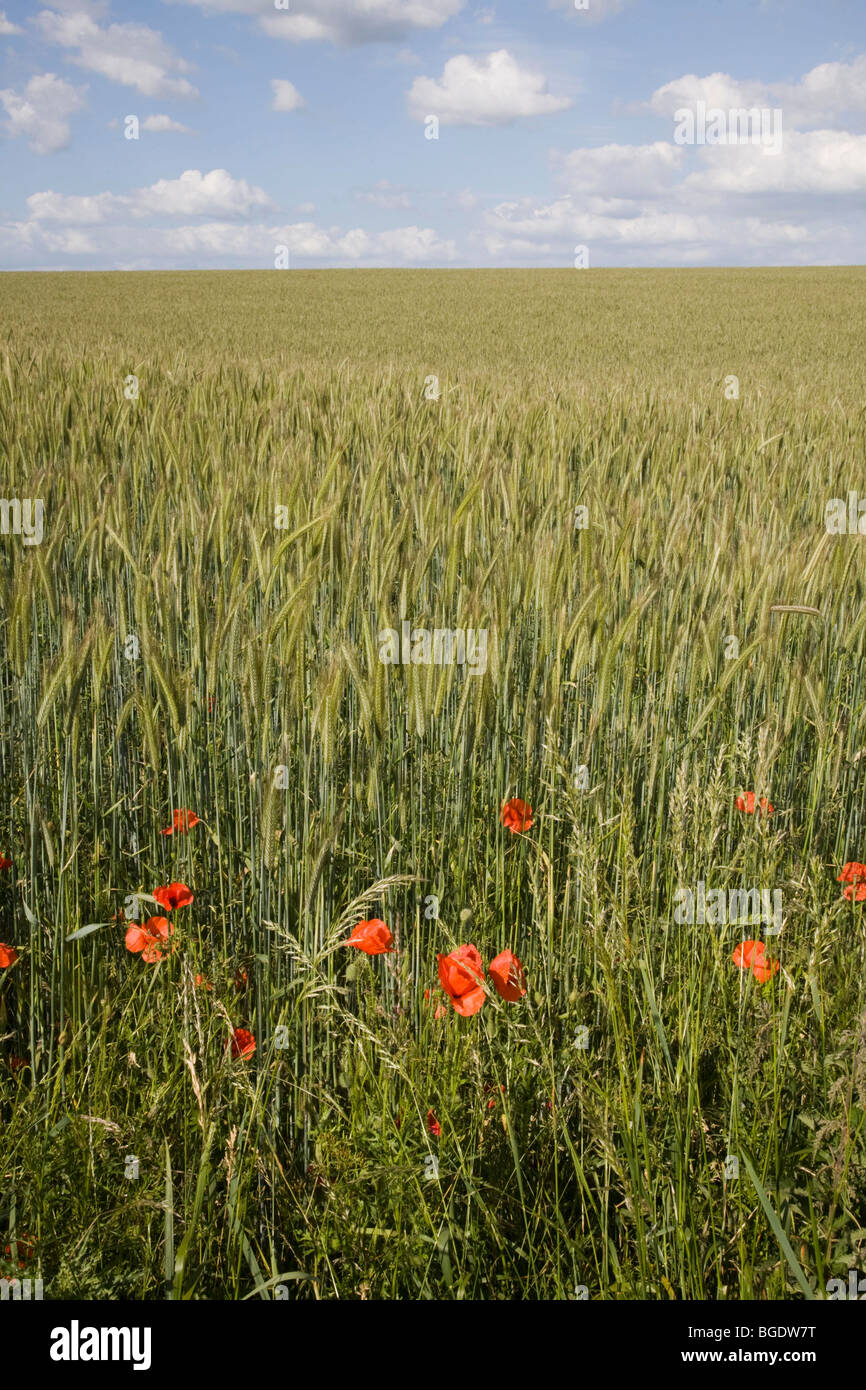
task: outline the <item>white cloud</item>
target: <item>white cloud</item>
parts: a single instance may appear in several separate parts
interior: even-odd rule
[[[179,3],[197,6],[207,14],[230,13],[246,14],[257,19],[261,28],[271,36],[294,42],[326,41],[345,46],[372,42],[401,40],[415,33],[437,29],[462,10],[465,0],[290,0],[290,7],[285,11],[275,9],[274,0],[174,0]]]
[[[301,108],[306,104],[300,94],[290,81],[281,79],[272,79],[271,84],[273,92],[272,110],[280,112],[291,112]]]
[[[187,170],[176,180],[163,180],[127,195],[108,192],[92,195],[66,195],[48,191],[33,194],[26,200],[31,219],[37,222],[64,222],[78,224],[97,224],[121,217],[243,216],[255,209],[271,207],[271,201],[262,189],[235,179],[225,169],[217,169],[203,175],[199,170]]]
[[[391,184],[388,180],[383,179],[376,183],[372,188],[356,191],[355,198],[359,201],[369,203],[384,209],[411,208],[411,201],[408,191],[404,189]]]
[[[689,74],[678,78],[657,89],[650,98],[649,107],[656,115],[673,117],[677,110],[683,108],[694,109],[698,101],[703,101],[709,107],[716,107],[725,110],[743,107],[747,108],[767,104],[768,88],[763,84],[754,82],[742,83],[727,74],[717,72],[705,77]]]
[[[94,195],[62,195],[49,190],[31,195],[27,198],[27,205],[32,222],[65,222],[71,224],[84,224],[95,225],[106,221],[119,211],[129,209],[129,200],[107,192]]]
[[[0,10],[0,36],[7,36],[12,35],[21,34],[25,31],[7,19],[5,10]]]
[[[629,4],[632,0],[589,0],[584,9],[579,10],[575,9],[575,0],[549,0],[550,8],[560,9],[568,11],[582,22],[592,23],[601,21],[619,13]]]
[[[31,77],[21,94],[11,89],[0,90],[0,100],[7,114],[6,131],[12,137],[21,136],[27,138],[30,147],[36,154],[49,154],[68,147],[71,134],[69,117],[83,108],[85,88],[77,88],[52,73]]]
[[[692,73],[682,76],[657,89],[650,99],[648,106],[656,115],[672,117],[678,108],[694,109],[698,101],[726,111],[736,108],[768,107],[782,110],[784,125],[789,129],[839,123],[852,113],[866,113],[866,55],[860,55],[849,63],[834,62],[822,64],[810,70],[796,83],[765,83],[754,81],[743,82],[726,73],[716,72],[702,78]]]
[[[272,269],[277,246],[288,246],[293,266],[299,261],[338,265],[449,264],[458,257],[455,242],[442,239],[433,229],[408,226],[371,234],[359,227],[344,231],[337,227],[323,228],[311,222],[275,225],[210,221],[198,224],[184,224],[170,228],[124,224],[87,227],[54,227],[35,220],[0,228],[0,238],[7,254],[24,253],[31,259],[40,253],[95,258],[102,264],[115,268],[132,264],[147,266],[203,265],[238,263]]]
[[[155,133],[169,132],[184,133],[192,133],[188,127],[176,121],[166,114],[157,114],[146,117],[141,124],[141,129]]]
[[[540,259],[566,266],[572,265],[575,246],[588,246],[591,264],[705,264],[762,263],[768,250],[776,262],[805,263],[815,259],[815,247],[821,244],[817,234],[807,226],[755,216],[746,217],[684,208],[671,211],[643,208],[625,216],[586,210],[584,203],[569,196],[539,207],[531,198],[501,204],[486,214],[480,240],[488,254],[509,263],[519,262],[538,263]]]
[[[246,215],[254,208],[271,206],[271,201],[262,189],[251,185],[242,179],[236,180],[224,169],[215,169],[204,175],[198,170],[187,170],[176,180],[160,180],[148,188],[140,190],[135,196],[134,209],[137,215],[154,214],[167,217],[209,215]]]
[[[137,23],[112,24],[101,29],[91,14],[77,10],[67,14],[45,9],[33,20],[44,40],[74,51],[71,61],[114,82],[132,87],[148,97],[189,98],[197,95],[196,89],[185,79],[170,74],[190,71],[190,65],[175,54],[159,32]]]
[[[573,104],[569,98],[555,96],[547,92],[544,74],[522,69],[507,50],[499,50],[480,60],[462,54],[447,60],[440,81],[425,77],[417,77],[408,94],[409,112],[414,119],[424,121],[428,115],[436,115],[443,125],[489,126],[506,124],[518,118],[548,114],[565,110]]]
[[[649,145],[634,146],[618,145],[576,149],[565,155],[555,154],[552,161],[557,169],[559,180],[572,193],[599,193],[631,199],[657,193],[671,186],[681,172],[685,154],[683,147],[662,142]]]
[[[863,193],[866,189],[866,136],[830,130],[807,132],[791,131],[785,134],[780,154],[767,154],[761,147],[749,145],[702,146],[700,152],[704,168],[690,175],[682,184],[684,192],[707,192],[737,194],[793,194],[838,195]]]

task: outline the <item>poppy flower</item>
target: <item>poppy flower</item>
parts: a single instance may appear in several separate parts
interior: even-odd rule
[[[447,1006],[443,1003],[438,1003],[434,1011],[434,1020],[438,1020],[446,1015],[448,1011]],[[431,1002],[431,991],[427,988],[424,992],[425,1007]]]
[[[256,1043],[253,1033],[243,1028],[237,1028],[233,1030],[230,1042],[232,1059],[242,1059],[252,1056],[256,1049]]]
[[[125,934],[125,941],[126,949],[133,953],[137,953],[142,951],[148,943],[149,937],[147,932],[139,925],[130,926]]]
[[[766,959],[766,951],[765,944],[759,940],[748,940],[742,942],[735,950],[732,958],[735,965],[744,970],[751,970],[758,982],[762,984],[771,978],[779,968],[779,960]]]
[[[856,884],[853,883],[844,889],[844,897],[850,901],[862,901],[866,900],[866,882]]]
[[[234,979],[234,985],[236,993],[240,993],[246,990],[248,983],[248,976],[246,970],[237,970]]]
[[[0,970],[14,965],[19,958],[17,951],[11,946],[0,944]]]
[[[501,813],[502,824],[513,833],[521,833],[529,829],[533,825],[532,810],[528,803],[518,798],[512,798],[503,805]]]
[[[15,1236],[15,1243],[17,1248],[18,1268],[24,1269],[26,1263],[32,1262],[35,1258],[36,1250],[34,1239],[26,1232],[22,1231]],[[5,1255],[8,1260],[13,1260],[11,1241],[5,1248]]]
[[[174,833],[184,834],[199,823],[199,818],[195,812],[187,809],[175,809],[173,813],[173,825],[161,831],[162,835],[170,835]]]
[[[756,799],[754,791],[749,791],[742,795],[737,797],[735,803],[736,809],[747,814],[754,814],[755,811]],[[760,811],[766,815],[773,814],[774,810],[773,806],[766,797],[762,797],[758,803]]]
[[[472,1016],[480,1010],[485,1000],[485,991],[480,982],[483,977],[484,970],[480,955],[473,944],[461,945],[449,955],[437,955],[440,984],[451,999],[456,1012],[464,1017]]]
[[[488,971],[500,996],[508,1002],[517,1002],[526,992],[522,964],[510,949],[505,949],[490,964]]]
[[[427,1115],[427,1125],[429,1133],[433,1136],[437,1138],[441,1136],[441,1126],[438,1121],[432,1108],[429,1108]]]
[[[141,952],[143,960],[147,963],[155,963],[162,959],[161,944],[174,932],[174,927],[170,925],[167,918],[161,916],[148,919],[144,926],[130,926],[125,935],[126,948],[133,953]]]
[[[153,897],[167,912],[193,904],[194,896],[188,886],[180,882],[175,882],[168,885],[160,887],[154,890]]]
[[[25,1066],[29,1065],[28,1060],[14,1054],[9,1056],[9,1065],[12,1071],[16,1072]]]
[[[488,1110],[493,1108],[496,1103],[496,1096],[489,1098],[487,1105]],[[493,1083],[484,1083],[484,1091],[487,1093],[494,1088]],[[506,1089],[505,1084],[500,1084],[499,1090],[504,1094]]]
[[[837,877],[837,881],[851,884],[855,884],[866,881],[866,865],[854,861],[844,863],[842,871]]]
[[[369,919],[358,924],[344,945],[356,947],[368,955],[376,955],[390,952],[393,948],[393,936],[385,922],[380,919]]]
[[[4,870],[12,867],[12,860],[7,858],[0,853],[0,870]]]
[[[211,992],[212,990],[212,985],[206,978],[200,974],[196,974],[195,979],[195,985],[198,987],[203,987],[206,991]]]

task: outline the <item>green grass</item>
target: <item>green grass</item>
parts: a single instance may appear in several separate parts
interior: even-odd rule
[[[14,862],[0,877],[0,936],[21,958],[0,975],[0,1232],[29,1234],[48,1297],[259,1298],[283,1284],[292,1298],[568,1298],[799,1299],[862,1260],[866,1234],[866,906],[845,901],[836,877],[844,861],[866,859],[866,539],[825,534],[825,502],[866,486],[866,274],[863,270],[657,272],[329,272],[3,276],[0,435],[3,496],[45,499],[44,543],[0,535],[0,850]],[[782,969],[762,986],[730,959],[744,928],[674,924],[675,892],[699,882],[783,890],[784,932],[768,943]],[[476,1017],[435,1019],[436,955],[471,940],[486,961],[509,945],[525,964],[528,994],[517,1004],[491,996]],[[381,664],[376,634],[406,617],[416,626],[488,629],[488,670]],[[191,885],[196,903],[177,912],[176,953],[154,966],[126,951],[119,913],[129,895],[178,879]],[[400,949],[372,960],[338,946],[358,919],[387,920]],[[535,824],[521,837],[500,825],[500,805],[514,795],[532,804]],[[773,817],[741,816],[733,801],[748,788],[772,799]],[[256,1034],[256,1056],[232,1061],[225,1043],[238,1025]],[[162,836],[178,806],[202,817],[188,835]],[[819,614],[773,612],[778,603],[812,606]],[[726,1156],[739,1157],[739,1178],[723,1180]]]

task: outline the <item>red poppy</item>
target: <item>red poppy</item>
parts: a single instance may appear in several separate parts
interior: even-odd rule
[[[844,863],[842,871],[837,877],[837,881],[852,884],[856,884],[866,880],[866,865],[854,861]]]
[[[447,1007],[444,1003],[438,1003],[434,1011],[434,1020],[438,1020],[445,1016],[448,1012]],[[428,1006],[431,1001],[431,991],[427,988],[424,992],[425,1005]]]
[[[0,944],[0,970],[14,965],[19,958],[17,951],[11,946]]]
[[[22,1231],[16,1235],[15,1242],[17,1249],[18,1267],[24,1270],[26,1263],[34,1261],[36,1252],[35,1241],[27,1232]],[[5,1255],[8,1260],[13,1260],[11,1241],[5,1248]]]
[[[196,974],[195,979],[195,985],[198,987],[203,987],[206,991],[211,992],[212,990],[212,985],[206,978],[200,974]]]
[[[149,938],[147,933],[142,926],[135,925],[128,928],[125,937],[125,941],[126,949],[133,953],[137,953],[143,950],[148,943]]]
[[[7,858],[0,853],[0,870],[4,870],[8,868],[12,867],[12,860]]]
[[[248,976],[246,970],[238,970],[235,975],[234,982],[235,991],[238,993],[244,992],[248,984]]]
[[[473,944],[461,945],[449,955],[437,955],[440,984],[451,999],[456,1012],[464,1017],[472,1016],[480,1010],[485,1000],[485,991],[479,980],[483,979],[484,970],[480,955]]]
[[[173,825],[161,831],[162,835],[170,835],[174,833],[185,833],[199,823],[199,818],[195,812],[187,809],[175,809],[173,813]]]
[[[779,968],[779,961],[766,958],[766,950],[764,942],[757,940],[748,940],[742,942],[735,950],[732,957],[735,965],[744,970],[751,970],[758,982],[763,984],[773,976]]]
[[[12,1053],[9,1058],[9,1064],[12,1071],[16,1072],[25,1066],[29,1065],[28,1060]]]
[[[737,797],[735,804],[738,810],[747,814],[754,814],[756,802],[756,797],[754,791],[749,791],[742,795]],[[762,813],[766,815],[773,814],[774,810],[773,806],[766,797],[761,797],[759,804],[759,808]]]
[[[862,901],[866,900],[866,882],[863,883],[853,884],[844,889],[844,896],[850,901]]]
[[[356,947],[368,955],[375,955],[387,953],[393,950],[393,936],[385,922],[380,919],[371,919],[359,923],[347,940],[344,945]]]
[[[502,824],[513,833],[521,833],[527,830],[533,825],[532,809],[527,802],[517,798],[513,798],[505,803],[502,808],[501,815]]]
[[[167,912],[193,904],[194,896],[188,886],[180,882],[174,882],[154,890],[153,897]]]
[[[432,1108],[429,1108],[427,1115],[427,1127],[431,1135],[437,1138],[441,1136],[441,1126],[438,1121]]]
[[[243,1028],[237,1028],[233,1030],[230,1042],[231,1054],[234,1059],[242,1059],[252,1056],[256,1049],[256,1043],[253,1033]]]
[[[175,929],[164,916],[150,918],[143,926],[130,926],[125,935],[126,948],[133,953],[141,952],[143,960],[147,963],[155,963],[162,959],[161,943],[167,940]]]
[[[508,1002],[516,1002],[526,993],[523,967],[518,958],[509,949],[505,949],[490,964],[488,971],[500,996]]]

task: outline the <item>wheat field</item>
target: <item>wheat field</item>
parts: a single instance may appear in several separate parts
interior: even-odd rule
[[[866,1251],[866,902],[843,892],[842,867],[866,859],[866,538],[827,532],[825,505],[866,485],[866,271],[829,269],[734,271],[330,271],[4,275],[0,429],[4,498],[43,501],[43,538],[0,534],[0,942],[8,948],[0,989],[0,1274],[27,1267],[53,1299],[819,1299]],[[767,974],[735,964],[735,950],[765,927],[675,919],[677,896],[698,886],[780,894],[781,927],[766,937]],[[463,1017],[441,987],[437,958],[471,942],[486,966],[506,949],[520,958],[526,993],[507,1001],[485,975],[483,1008]],[[382,632],[413,630],[486,633],[485,662],[382,661]],[[194,895],[156,951],[129,950],[127,932],[158,914],[155,890],[180,882]],[[344,944],[359,922],[383,919],[395,949],[371,956]],[[525,830],[504,825],[502,807],[517,799],[532,809]]]

